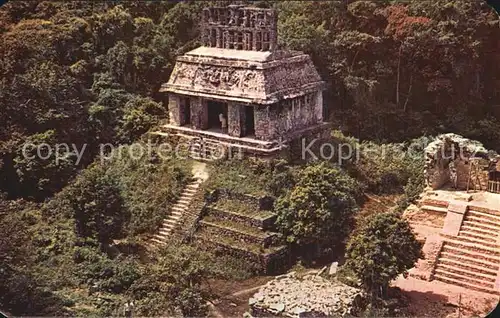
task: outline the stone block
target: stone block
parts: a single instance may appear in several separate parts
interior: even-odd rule
[[[469,206],[467,202],[459,201],[451,201],[448,206],[448,212],[452,212],[464,215],[467,211]]]
[[[448,211],[447,215],[446,216],[444,225],[441,233],[444,235],[451,236],[457,236],[458,234],[464,218],[464,214]]]

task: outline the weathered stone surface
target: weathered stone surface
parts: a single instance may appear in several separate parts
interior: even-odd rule
[[[245,61],[235,60],[230,57],[239,51],[223,49],[212,49],[213,54],[208,56],[207,48],[202,48],[207,55],[200,57],[196,49],[178,58],[168,83],[163,85],[161,90],[186,95],[193,95],[211,98],[222,99],[238,102],[245,102],[251,104],[274,104],[285,98],[291,98],[323,89],[323,83],[309,56],[301,53],[276,60],[268,61],[256,61],[249,64]],[[277,58],[282,57],[276,54]]]
[[[275,49],[277,45],[277,16],[275,10],[252,7],[246,7],[239,5],[231,5],[226,7],[218,7],[206,8],[203,10],[202,29],[202,41],[206,47],[233,48],[238,50],[271,51]]]
[[[174,94],[170,94],[169,96],[168,103],[169,121],[171,125],[180,126],[180,98],[178,95]]]
[[[228,135],[236,137],[242,137],[245,133],[244,129],[245,123],[244,116],[245,114],[244,105],[237,104],[233,103],[228,103]],[[246,107],[251,107],[250,105]]]
[[[481,143],[451,133],[438,136],[435,140],[426,147],[425,152],[426,163],[424,172],[427,185],[433,189],[438,189],[448,183],[460,190],[472,189],[483,190],[487,189],[489,166],[491,168],[495,155],[487,151]]]
[[[305,315],[334,316],[343,316],[356,313],[362,296],[361,291],[355,288],[350,287],[337,282],[331,282],[319,276],[313,275],[309,275],[299,278],[294,272],[277,277],[275,280],[269,282],[264,286],[253,296],[249,302],[253,316],[273,316],[301,317]]]
[[[191,97],[190,100],[191,108],[191,120],[192,126],[196,129],[206,129],[208,126],[208,113],[206,100],[196,97]]]
[[[338,268],[338,262],[333,262],[330,267],[329,272],[330,277],[332,275],[336,275]]]

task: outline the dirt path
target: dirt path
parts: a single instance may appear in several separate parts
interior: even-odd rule
[[[203,181],[207,180],[209,176],[207,167],[206,163],[195,161],[194,162],[192,168],[192,173],[195,178],[198,178],[203,180]]]
[[[400,288],[405,296],[409,298],[408,315],[419,317],[441,317],[445,318],[466,317],[483,317],[495,308],[500,298],[486,293],[473,291],[461,287],[443,283],[438,281],[433,281],[429,282],[409,277],[407,280],[400,276],[392,285]]]

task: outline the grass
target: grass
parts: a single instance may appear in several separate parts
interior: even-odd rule
[[[211,205],[214,207],[221,210],[226,211],[232,212],[254,218],[263,219],[274,215],[274,213],[270,211],[265,211],[261,210],[255,205],[250,204],[246,202],[241,202],[243,201],[221,198]]]
[[[262,196],[270,194],[267,190],[266,191],[268,178],[254,169],[252,163],[245,160],[236,160],[232,161],[224,161],[209,165],[210,177],[207,181],[206,188],[210,190],[219,189],[226,189],[241,193],[245,193],[257,196]]]
[[[249,227],[242,224],[238,222],[235,222],[227,220],[222,220],[216,217],[212,216],[207,216],[202,220],[223,227],[243,233],[252,236],[262,238],[264,238],[268,236],[268,234],[255,227]]]

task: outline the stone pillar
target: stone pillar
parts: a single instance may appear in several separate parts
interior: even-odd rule
[[[272,139],[279,134],[279,129],[280,125],[279,120],[279,114],[278,112],[281,107],[278,103],[271,105],[269,109],[269,117],[268,115],[269,121],[269,129],[268,134],[270,139]]]
[[[191,114],[186,114],[187,110],[187,104],[186,106],[187,100],[187,98],[183,97],[179,97],[179,126],[183,126],[187,124],[186,118],[187,120],[187,115],[191,116],[189,115]]]
[[[257,106],[254,111],[255,131],[255,135],[257,139],[264,140],[268,140],[270,139],[269,132],[269,106]]]
[[[203,98],[197,97],[191,97],[191,121],[194,129],[208,129],[208,115],[207,102]]]
[[[176,126],[180,126],[181,124],[181,120],[180,115],[181,117],[180,110],[180,97],[177,95],[173,94],[169,94],[168,99],[168,103],[169,123],[172,125]]]
[[[319,90],[316,94],[315,114],[316,114],[315,118],[317,122],[322,122],[323,120],[323,94],[321,90]]]
[[[243,108],[244,106],[232,103],[228,103],[228,133],[230,136],[239,137],[243,136],[243,132],[244,122],[242,122],[241,113],[245,113]]]

